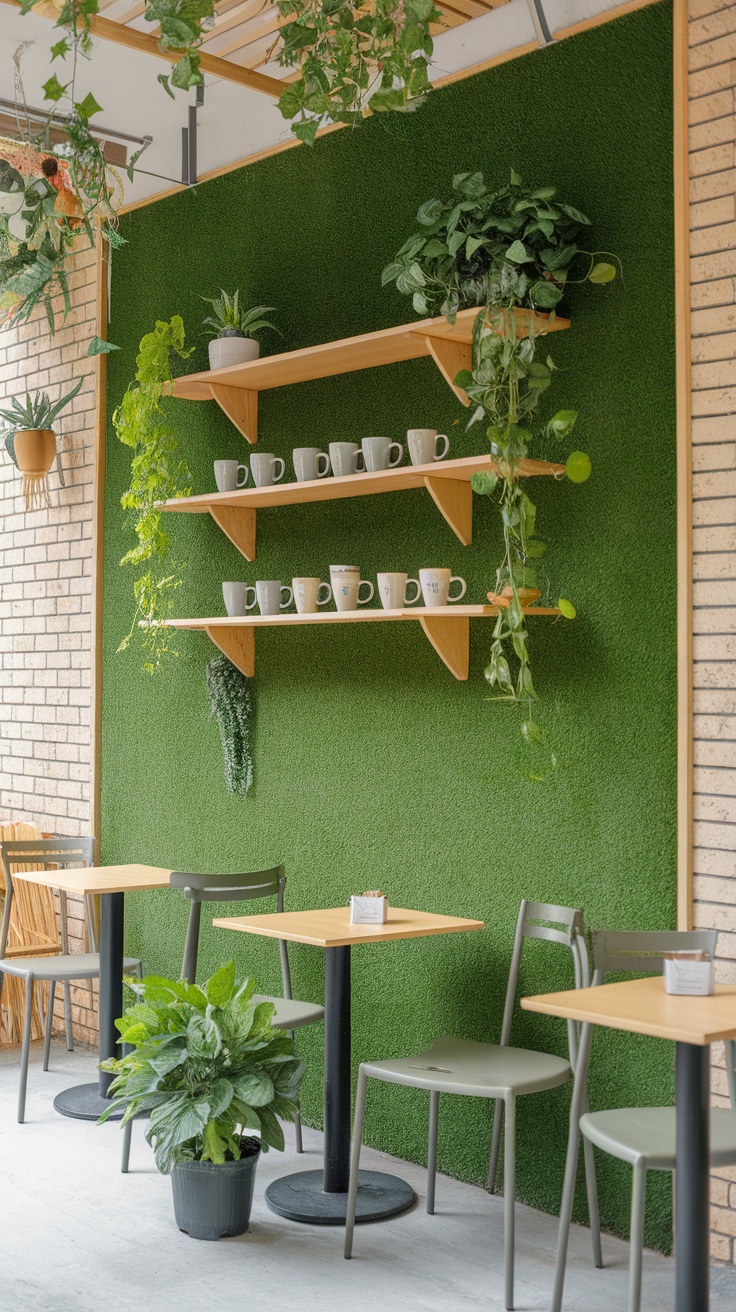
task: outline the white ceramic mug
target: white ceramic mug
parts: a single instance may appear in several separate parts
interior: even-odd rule
[[[358,605],[365,604],[371,601],[374,595],[373,585],[370,581],[361,579],[359,567],[336,565],[330,567],[330,576],[334,600],[338,611],[355,611]],[[370,590],[368,596],[361,599],[359,595],[359,590],[363,585]]]
[[[297,481],[301,482],[312,481],[326,476],[330,470],[330,461],[328,455],[316,448],[310,447],[306,448],[295,448],[293,452],[293,461]]]
[[[450,601],[456,602],[462,599],[466,591],[466,583],[460,576],[452,576],[450,569],[438,568],[425,568],[419,570],[419,576],[424,603],[426,607],[446,606]],[[449,592],[450,587],[453,582],[457,582],[462,586],[460,591],[455,597],[450,597]]]
[[[406,573],[396,572],[377,573],[378,592],[383,608],[389,610],[400,609],[407,605],[413,605],[418,601],[421,594],[421,589],[419,581],[413,578],[409,578]],[[415,596],[409,600],[407,592],[411,584],[415,585],[416,591]]]
[[[268,581],[256,580],[255,591],[259,609],[261,615],[275,615],[290,605],[293,599],[292,588],[282,584],[280,580],[272,580]],[[281,600],[283,592],[287,594],[286,600]]]
[[[228,616],[233,617],[244,616],[248,610],[252,609],[256,602],[255,589],[246,586],[243,582],[227,581],[222,584],[223,599]],[[248,603],[248,593],[253,593],[253,600]]]
[[[333,475],[337,477],[352,475],[365,469],[365,462],[362,452],[356,443],[348,442],[331,442],[328,449]]]
[[[250,462],[251,475],[255,486],[260,487],[270,486],[278,482],[285,475],[285,460],[270,453],[257,452],[251,455]],[[280,465],[280,471],[276,473],[276,467]]]
[[[449,438],[444,434],[440,434],[434,429],[409,429],[407,433],[407,442],[411,461],[413,465],[425,465],[445,458],[449,450]],[[439,442],[444,442],[444,447],[439,453],[437,447]]]
[[[219,460],[214,462],[214,471],[217,488],[221,492],[229,492],[244,487],[248,480],[249,471],[247,466],[234,460]],[[243,475],[242,480],[238,481],[242,470]]]
[[[297,612],[301,614],[315,614],[319,606],[329,603],[332,597],[332,589],[329,583],[322,581],[316,577],[301,577],[292,579],[292,590]],[[320,589],[326,589],[326,595],[320,600]]]
[[[373,436],[362,439],[361,445],[366,471],[373,472],[378,472],[397,466],[403,458],[403,446],[398,442],[383,436]],[[395,458],[391,459],[392,451],[397,453]]]

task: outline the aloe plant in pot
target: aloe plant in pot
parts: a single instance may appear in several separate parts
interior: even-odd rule
[[[80,377],[69,392],[53,405],[46,392],[27,393],[24,401],[14,397],[8,408],[0,410],[0,419],[6,428],[5,445],[10,458],[23,475],[23,491],[27,511],[49,505],[48,475],[57,453],[56,438],[52,425],[60,413],[78,393],[83,381]]]
[[[145,1138],[154,1146],[156,1163],[162,1173],[171,1174],[176,1222],[190,1237],[211,1240],[243,1233],[248,1229],[258,1157],[271,1146],[283,1151],[284,1137],[280,1121],[294,1120],[304,1065],[295,1055],[293,1039],[272,1026],[274,1004],[254,1001],[255,981],[236,979],[233,960],[219,969],[203,987],[155,976],[126,981],[140,999],[116,1022],[123,1044],[133,1049],[121,1058],[105,1061],[101,1068],[114,1074],[111,1105],[99,1121],[124,1107],[123,1125],[140,1113],[151,1113]],[[247,1135],[248,1130],[258,1131],[260,1138]]]
[[[237,289],[232,296],[222,289],[218,298],[201,298],[213,307],[213,314],[203,321],[205,327],[212,332],[213,338],[209,344],[210,369],[216,369],[258,359],[260,348],[254,335],[265,327],[279,332],[263,315],[272,312],[275,306],[256,306],[241,312],[239,301],[240,297]]]

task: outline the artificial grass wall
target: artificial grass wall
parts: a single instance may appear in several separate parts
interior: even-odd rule
[[[109,401],[114,408],[133,374],[137,342],[156,320],[180,312],[198,349],[187,368],[206,368],[201,295],[239,286],[247,303],[274,304],[284,336],[267,340],[266,351],[296,348],[412,319],[408,300],[380,287],[380,271],[413,227],[417,206],[429,196],[447,193],[454,171],[482,169],[490,179],[506,179],[513,165],[529,183],[553,185],[594,219],[593,244],[619,254],[626,278],[604,289],[582,286],[569,293],[572,330],[554,336],[550,348],[560,371],[543,409],[577,408],[575,444],[590,453],[595,473],[584,487],[538,479],[532,489],[555,591],[576,601],[578,621],[530,624],[540,710],[558,766],[539,781],[514,709],[488,701],[482,674],[492,631],[487,621],[472,624],[470,680],[456,683],[415,625],[365,625],[257,633],[255,786],[246,801],[227,794],[216,722],[209,722],[203,667],[216,651],[204,634],[180,634],[178,659],[154,679],[142,673],[137,655],[115,651],[131,620],[133,572],[117,565],[132,539],[118,501],[127,484],[129,453],[109,432],[105,546],[102,854],[106,862],[135,860],[200,871],[255,869],[285,861],[291,908],[343,905],[351,892],[381,886],[393,904],[484,918],[486,932],[364,948],[353,953],[354,1060],[408,1053],[442,1033],[497,1040],[516,913],[521,896],[583,907],[589,927],[672,928],[675,903],[675,479],[670,6],[663,2],[435,93],[416,115],[379,117],[131,214],[120,227],[129,244],[114,255],[110,337],[124,349],[110,357]],[[189,565],[178,599],[181,615],[221,614],[221,580],[327,575],[330,562],[357,561],[365,573],[443,564],[468,579],[468,600],[482,601],[498,561],[501,540],[495,510],[476,501],[473,546],[462,548],[426,495],[415,492],[258,512],[258,559],[249,566],[207,516],[170,516],[175,553]],[[417,361],[261,394],[259,448],[289,457],[291,448],[428,425],[451,434],[453,456],[482,451],[485,442],[430,361]],[[554,1212],[561,1194],[570,1089],[523,1100],[518,1113],[518,1195]],[[593,1045],[592,1106],[672,1098],[669,1045],[608,1033]],[[155,972],[178,972],[187,908],[177,893],[129,896],[127,945]],[[168,402],[198,492],[211,489],[213,458],[247,458],[248,448],[214,404]],[[427,1095],[385,1085],[371,1088],[366,1132],[374,1146],[425,1161]],[[440,1117],[439,1167],[469,1181],[485,1178],[491,1108],[481,1101],[447,1098]],[[203,929],[202,972],[231,955],[269,991],[279,987],[274,943]],[[572,975],[561,949],[532,943],[521,968],[523,992],[566,986]],[[604,1225],[627,1230],[630,1172],[607,1158],[599,1165]],[[320,1123],[322,1034],[317,1026],[298,1039],[309,1066],[304,1095],[307,1117]],[[296,996],[323,997],[322,952],[295,946],[292,961]],[[668,1245],[670,1181],[653,1178],[649,1186],[647,1243]],[[564,1023],[520,1014],[514,1041],[564,1051]]]

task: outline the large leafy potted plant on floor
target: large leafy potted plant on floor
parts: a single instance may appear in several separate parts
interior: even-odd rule
[[[233,960],[217,971],[203,987],[155,976],[126,980],[140,1000],[117,1021],[122,1043],[133,1049],[125,1056],[103,1062],[102,1069],[114,1073],[111,1105],[100,1121],[124,1107],[123,1125],[138,1114],[151,1113],[146,1137],[154,1148],[156,1163],[163,1174],[171,1173],[176,1223],[190,1237],[211,1240],[246,1232],[249,1223],[256,1166],[261,1150],[285,1148],[281,1120],[294,1121],[304,1065],[295,1055],[293,1039],[272,1026],[274,1004],[254,1001],[254,980],[236,980]],[[247,1130],[259,1131],[260,1139],[246,1134]]]
[[[242,363],[259,358],[260,346],[254,335],[266,327],[278,331],[263,315],[273,311],[275,307],[267,306],[257,306],[247,310],[241,310],[238,290],[231,296],[221,288],[220,296],[215,298],[202,297],[213,309],[213,314],[203,321],[205,327],[212,332],[213,337],[209,344],[210,369],[216,369]]]
[[[23,476],[23,491],[27,511],[49,504],[48,476],[57,453],[56,436],[53,427],[54,421],[80,390],[83,379],[80,378],[69,392],[53,404],[46,392],[27,393],[24,402],[15,397],[7,408],[0,409],[0,420],[6,427],[5,444],[9,456]]]

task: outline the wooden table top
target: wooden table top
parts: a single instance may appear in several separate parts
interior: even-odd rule
[[[662,976],[656,976],[580,989],[521,998],[522,1009],[701,1046],[720,1040],[736,1038],[736,985],[716,985],[716,995],[704,997],[666,994]]]
[[[171,870],[137,864],[45,870],[26,870],[12,874],[15,880],[20,879],[68,892],[86,895],[91,894],[122,893],[139,890],[148,890],[170,886]]]
[[[485,922],[390,907],[386,924],[351,924],[349,906],[327,909],[277,913],[249,916],[215,918],[212,923],[216,927],[315,945],[325,948],[386,941],[481,929]]]

